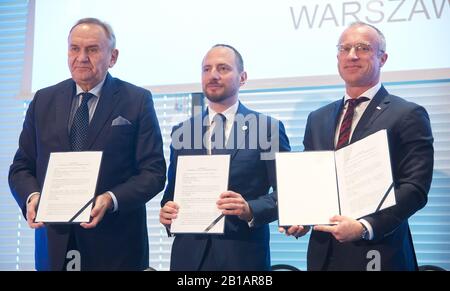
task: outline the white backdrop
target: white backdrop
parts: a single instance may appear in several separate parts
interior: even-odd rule
[[[450,26],[450,0],[375,0],[367,1],[329,0],[229,0],[225,1],[213,0],[130,0],[126,1],[112,0],[36,0],[32,91],[54,84],[69,76],[66,60],[68,31],[78,18],[97,17],[110,23],[115,31],[117,38],[117,47],[120,51],[118,63],[111,71],[115,76],[139,85],[146,86],[198,83],[200,79],[200,68],[202,57],[211,46],[217,43],[225,43],[233,45],[242,53],[250,80],[327,75],[336,75],[335,47],[339,35],[348,24],[358,19],[374,24],[384,32],[387,39],[387,50],[390,56],[384,71],[402,71],[450,67],[450,42],[448,30]]]

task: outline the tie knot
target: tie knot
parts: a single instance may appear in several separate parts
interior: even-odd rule
[[[370,100],[369,98],[365,97],[358,97],[360,98],[353,99],[349,99],[347,100],[349,104],[349,106],[355,107],[356,106],[363,102]]]
[[[86,92],[84,93],[79,94],[82,96],[82,101],[81,103],[87,104],[87,103],[94,95],[92,93]]]
[[[217,124],[223,124],[221,125],[225,124],[226,120],[226,118],[223,114],[219,113],[217,113],[213,118],[213,123],[215,123],[217,127]]]

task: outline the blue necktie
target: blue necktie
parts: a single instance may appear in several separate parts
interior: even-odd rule
[[[214,126],[213,130],[211,134],[211,154],[220,154],[224,152],[225,148],[225,133],[226,117],[222,114],[219,113],[214,116],[213,120]]]
[[[85,149],[88,132],[89,122],[89,109],[87,103],[94,95],[90,93],[82,93],[82,101],[80,105],[77,109],[74,117],[70,133],[70,139],[71,147],[73,151],[81,151]]]

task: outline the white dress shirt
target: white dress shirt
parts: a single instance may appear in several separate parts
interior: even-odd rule
[[[370,99],[366,102],[363,102],[356,106],[352,122],[351,130],[349,140],[351,140],[354,130],[365,111],[374,97],[381,87],[381,82],[378,82],[376,85],[370,88],[359,96],[356,98],[362,97],[366,97]],[[348,103],[347,100],[352,98],[346,92],[344,99],[344,108],[340,117],[338,125],[336,129],[335,136],[335,145],[336,147],[339,137],[339,132],[342,121],[346,111],[348,107]],[[369,233],[369,240],[372,240],[374,236],[373,229],[369,222],[363,219],[358,220],[366,227]]]
[[[221,114],[225,116],[226,119],[225,124],[225,144],[227,144],[232,128],[239,105],[239,101],[237,101],[231,106],[221,113]],[[213,110],[209,107],[208,108],[208,122],[209,128],[207,132],[207,137],[208,137],[205,142],[205,145],[207,149],[208,154],[210,155],[211,153],[211,135],[215,126],[215,123],[213,122],[214,118],[218,113]]]

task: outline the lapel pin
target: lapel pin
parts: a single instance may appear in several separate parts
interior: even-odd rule
[[[245,131],[249,128],[245,125],[242,126],[242,131]]]

